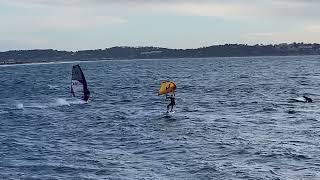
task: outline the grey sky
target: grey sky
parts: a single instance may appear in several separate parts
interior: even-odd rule
[[[274,43],[300,41],[309,42],[320,42],[320,1],[312,0],[229,0],[204,0],[200,1],[194,0],[164,0],[160,1],[152,0],[63,0],[0,0],[0,19],[2,26],[0,30],[0,50],[17,49],[48,48],[76,50],[83,49],[103,48],[118,45],[140,46],[149,45],[170,47],[189,48],[215,44],[232,43],[247,43],[251,44],[260,43]]]

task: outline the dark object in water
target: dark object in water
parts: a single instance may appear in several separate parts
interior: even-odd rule
[[[303,96],[303,97],[305,100],[305,102],[312,103],[314,101],[312,99],[306,96]]]
[[[78,94],[82,95],[82,99],[87,102],[90,96],[90,92],[88,89],[86,80],[82,71],[79,65],[74,65],[72,69],[71,89],[71,93],[75,98],[77,94]]]

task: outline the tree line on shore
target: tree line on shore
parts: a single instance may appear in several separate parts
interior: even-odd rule
[[[0,52],[0,64],[28,63],[35,62],[53,62],[57,61],[92,60],[124,59],[149,59],[172,58],[190,58],[213,57],[232,57],[255,56],[277,56],[300,55],[320,55],[320,44],[313,44],[295,43],[289,44],[283,43],[285,44],[269,45],[259,45],[233,44],[217,45],[192,49],[173,49],[157,47],[131,47],[121,46],[103,49],[72,51],[61,51],[50,49],[20,50],[15,50],[3,52]]]

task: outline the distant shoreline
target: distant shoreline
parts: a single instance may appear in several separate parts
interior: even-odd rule
[[[188,59],[195,59],[193,60],[202,59],[221,58],[243,58],[262,57],[293,57],[312,56],[316,56],[320,57],[320,55],[288,55],[286,56],[241,56],[223,57],[207,57],[189,58],[163,58],[145,59],[121,59],[103,60],[81,60],[63,61],[57,61],[39,62],[32,62],[20,63],[4,64],[0,64],[0,67],[4,67],[17,66],[22,65],[20,66],[27,65],[40,65],[59,64],[63,64],[82,63],[100,62],[117,61],[147,61],[166,60],[175,59],[179,60]]]
[[[320,44],[314,44],[294,43],[290,44],[282,43],[284,44],[270,45],[256,45],[232,44],[218,45],[193,49],[172,49],[157,47],[115,47],[103,49],[75,51],[77,52],[69,51],[60,51],[51,49],[21,50],[17,50],[2,52],[0,52],[0,65],[35,63],[47,63],[62,62],[77,61],[81,62],[90,61],[126,60],[145,59],[161,59],[184,58],[203,58],[226,57],[249,57],[272,56],[297,56],[320,55]]]

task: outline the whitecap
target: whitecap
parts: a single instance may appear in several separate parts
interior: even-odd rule
[[[17,109],[24,109],[24,107],[23,103],[17,103],[16,106]]]
[[[34,104],[29,105],[31,106],[24,106],[28,108],[33,108],[42,109],[47,108],[47,106],[42,104],[34,103]]]
[[[52,85],[48,84],[49,89],[58,90],[59,88],[60,87],[56,85]]]
[[[56,102],[51,105],[55,106],[70,106],[70,104],[66,99],[62,98],[58,98],[57,100],[56,98]]]

